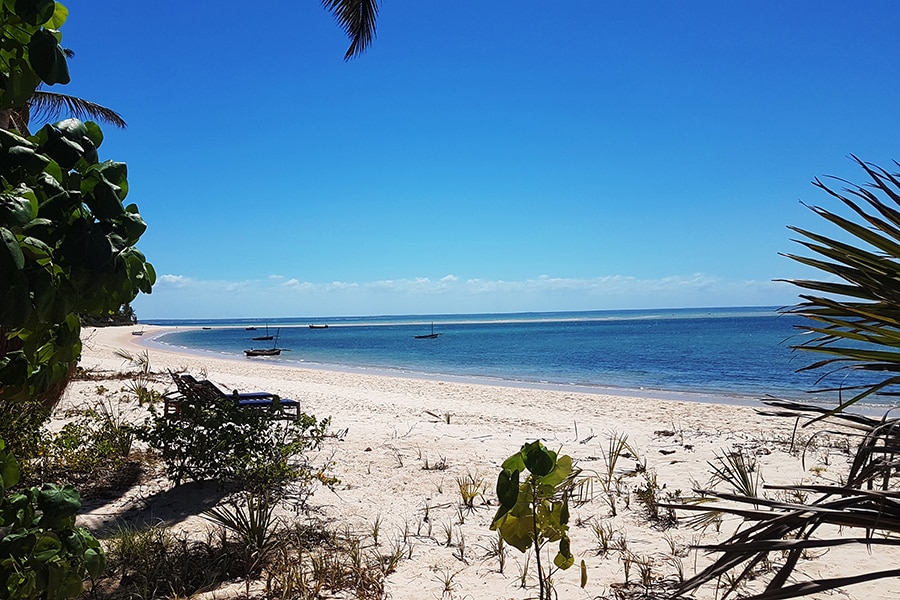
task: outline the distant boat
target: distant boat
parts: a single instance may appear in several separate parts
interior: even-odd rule
[[[133,335],[139,336],[143,335],[144,332],[142,328],[141,330],[134,330],[130,333]]]
[[[434,333],[434,324],[432,321],[431,326],[431,333],[429,334],[417,335],[413,337],[416,339],[433,339],[439,337],[443,333]]]
[[[254,331],[258,329],[254,326],[250,326],[245,328],[246,331]]]
[[[213,328],[211,327],[205,326],[201,328],[204,330],[210,330]]]
[[[266,334],[262,336],[258,336],[250,338],[254,341],[264,341],[273,340],[273,336],[268,334],[268,327],[267,323],[265,327],[266,329]]]
[[[246,357],[263,356],[278,356],[282,352],[282,348],[277,348],[277,341],[280,330],[280,328],[276,333],[272,348],[262,349],[255,349],[253,348],[244,350]],[[271,339],[270,335],[269,339]]]
[[[329,325],[325,324],[309,324],[309,328],[312,329],[327,329]]]

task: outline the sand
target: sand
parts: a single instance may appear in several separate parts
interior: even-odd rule
[[[347,430],[343,439],[329,441],[316,459],[333,462],[332,473],[342,480],[334,492],[319,487],[309,502],[314,516],[369,537],[378,522],[380,543],[386,548],[404,538],[412,544],[412,552],[386,580],[389,597],[397,599],[440,598],[502,599],[535,597],[534,560],[529,561],[527,589],[519,585],[526,556],[510,547],[503,574],[491,550],[497,535],[488,528],[497,506],[494,487],[501,462],[527,442],[538,439],[550,448],[573,457],[585,476],[596,476],[582,491],[590,501],[573,506],[570,533],[576,562],[586,561],[588,586],[579,588],[579,568],[557,573],[554,579],[559,598],[612,598],[625,591],[626,554],[617,549],[602,554],[596,530],[600,524],[625,541],[630,555],[649,564],[655,582],[674,579],[679,561],[688,577],[710,560],[687,546],[723,540],[739,522],[726,518],[718,533],[713,527],[701,532],[682,523],[663,531],[649,519],[633,492],[647,481],[641,476],[624,478],[614,517],[600,485],[610,436],[623,435],[658,483],[660,495],[679,492],[687,497],[696,485],[707,486],[715,455],[740,450],[755,458],[766,484],[823,483],[839,481],[848,466],[848,455],[836,436],[822,436],[804,453],[789,451],[794,420],[758,415],[761,404],[649,398],[638,392],[607,393],[538,389],[279,366],[265,359],[228,359],[146,346],[164,329],[147,326],[142,337],[131,335],[131,328],[85,329],[82,367],[99,371],[124,371],[130,368],[114,351],[148,352],[153,371],[180,370],[202,374],[225,389],[247,391],[266,390],[300,401],[305,412],[332,419],[333,430]],[[178,500],[167,482],[160,478],[113,502],[86,505],[80,523],[101,531],[124,513],[143,515],[188,531],[202,531],[210,525],[198,514],[220,499],[210,488],[198,485],[189,501]],[[898,552],[837,549],[799,565],[797,580],[883,569],[900,559]],[[70,386],[58,411],[57,426],[68,409],[97,402],[97,382],[77,381]],[[898,598],[896,581],[886,580],[848,588],[845,595],[858,598]],[[458,479],[483,482],[484,491],[472,510],[462,510]],[[619,471],[633,468],[637,460],[622,458]],[[696,594],[699,599],[716,597],[711,587]],[[632,563],[630,581],[639,580],[638,568]],[[142,419],[142,410],[132,406],[132,419]],[[803,430],[803,440],[816,432]]]

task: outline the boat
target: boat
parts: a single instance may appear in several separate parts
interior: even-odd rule
[[[309,324],[309,328],[312,329],[327,329],[329,325],[325,324]]]
[[[258,329],[254,326],[249,326],[244,329],[247,331],[255,331]]]
[[[265,327],[266,329],[266,334],[261,336],[257,336],[250,338],[254,341],[264,341],[273,340],[273,336],[268,334],[268,326],[267,323]]]
[[[200,328],[203,330],[210,330],[213,328],[208,326],[204,326]]]
[[[134,330],[130,333],[133,335],[139,336],[143,335],[144,331],[143,329],[139,330]]]
[[[280,328],[274,337],[273,348],[268,348],[256,349],[252,348],[244,350],[246,357],[267,356],[279,356],[283,349],[277,347],[278,334],[280,333]]]
[[[246,357],[263,356],[277,356],[281,354],[282,349],[278,348],[273,348],[269,349],[248,349],[244,350]]]
[[[432,321],[431,328],[431,333],[429,334],[417,335],[413,337],[416,339],[433,339],[439,337],[443,333],[434,333],[434,324]]]

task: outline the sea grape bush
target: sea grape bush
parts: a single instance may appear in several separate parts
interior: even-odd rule
[[[291,480],[323,479],[322,475],[295,460],[306,451],[316,449],[322,442],[330,424],[330,419],[317,420],[314,416],[302,414],[295,420],[287,421],[279,419],[277,414],[266,410],[248,409],[230,401],[200,402],[186,398],[180,401],[180,413],[177,417],[164,415],[154,406],[150,406],[151,416],[138,431],[139,438],[161,454],[169,478],[177,485],[187,480],[213,480],[238,483],[249,487],[275,485]]]
[[[69,14],[63,5],[52,0],[7,0],[0,3],[0,139],[0,304],[0,433],[14,449],[34,451],[36,433],[62,388],[81,350],[79,317],[111,315],[141,292],[150,293],[156,273],[135,246],[146,227],[135,205],[123,203],[128,191],[126,164],[99,160],[98,149],[104,137],[97,124],[70,119],[44,126],[35,135],[24,137],[8,131],[14,115],[27,115],[29,101],[38,85],[68,84],[69,76],[59,30]]]
[[[4,442],[0,438],[0,597],[16,600],[44,599],[59,600],[76,597],[82,593],[84,578],[100,576],[105,566],[105,556],[97,540],[86,529],[75,526],[75,516],[81,505],[80,497],[73,487],[48,484],[19,491],[11,489],[19,482],[19,466],[14,456],[6,451]]]
[[[547,542],[559,542],[558,551],[553,561],[556,568],[567,569],[574,564],[574,556],[571,551],[568,533],[569,499],[575,478],[581,470],[575,468],[572,458],[567,455],[560,456],[549,450],[538,440],[522,446],[521,450],[504,461],[498,480],[496,490],[500,506],[492,521],[490,529],[497,530],[504,541],[524,553],[533,548],[535,554],[539,586],[539,600],[548,600],[551,596],[549,581],[552,569],[543,569],[541,561],[541,549]],[[582,560],[582,587],[586,582],[586,569]]]

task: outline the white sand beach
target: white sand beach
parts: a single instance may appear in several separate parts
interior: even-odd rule
[[[426,598],[521,599],[537,596],[531,560],[527,589],[519,585],[526,556],[510,547],[503,574],[491,549],[497,535],[488,528],[497,506],[494,487],[501,462],[527,442],[541,439],[548,448],[571,455],[586,476],[606,470],[604,457],[611,434],[623,434],[657,481],[661,493],[691,494],[692,487],[708,485],[715,454],[740,450],[755,458],[765,484],[838,482],[847,469],[848,455],[836,436],[818,436],[805,452],[789,452],[794,420],[757,415],[758,406],[645,398],[635,394],[596,394],[465,383],[288,367],[257,359],[234,360],[183,353],[141,345],[163,329],[147,326],[143,337],[132,336],[130,328],[85,329],[82,366],[89,370],[120,371],[128,369],[115,350],[148,351],[153,371],[178,370],[201,373],[225,389],[245,391],[267,390],[300,401],[305,412],[332,419],[333,430],[348,430],[342,440],[328,441],[319,458],[333,462],[332,473],[342,481],[335,492],[319,487],[310,501],[316,517],[365,535],[379,521],[382,545],[404,537],[412,541],[411,553],[386,580],[390,599]],[[710,561],[704,553],[687,549],[692,543],[721,541],[739,522],[726,518],[720,529],[695,530],[682,523],[664,531],[652,524],[633,492],[646,481],[641,476],[622,479],[628,494],[618,500],[618,515],[612,516],[598,480],[583,489],[592,500],[573,506],[570,532],[576,563],[586,561],[589,583],[581,590],[577,566],[554,576],[558,598],[624,598],[627,555],[645,561],[655,581],[674,578],[680,563],[687,578]],[[900,552],[852,547],[835,549],[800,564],[796,580],[884,569],[897,562]],[[112,522],[136,500],[132,494],[107,505],[86,505],[81,523],[96,528]],[[829,596],[878,599],[900,597],[896,581],[884,580],[839,591]],[[96,402],[96,382],[78,381],[70,385],[59,411]],[[459,477],[484,482],[483,499],[476,500],[474,510],[460,509]],[[596,526],[606,526],[627,548],[600,553]],[[174,527],[199,530],[210,525],[196,513],[170,520]],[[161,480],[136,491],[140,497],[169,485]],[[694,597],[713,598],[716,590],[708,587]],[[620,470],[633,467],[636,459],[622,459]],[[631,566],[630,581],[640,580],[637,567]],[[821,427],[798,434],[806,440]]]

